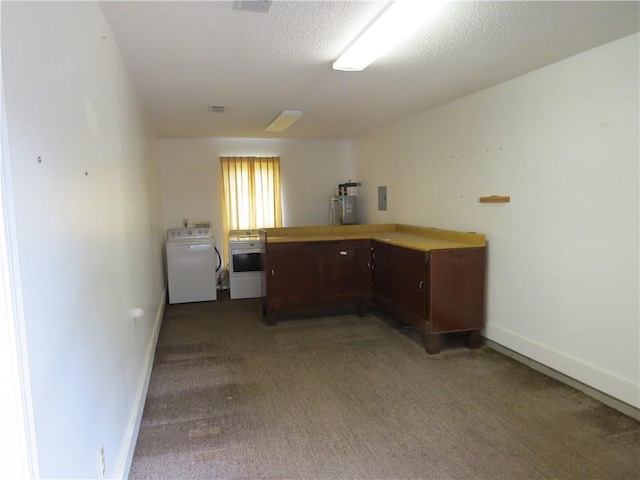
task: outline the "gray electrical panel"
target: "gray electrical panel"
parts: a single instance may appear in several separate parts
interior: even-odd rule
[[[378,210],[381,211],[386,211],[387,209],[387,187],[385,186],[378,186]]]

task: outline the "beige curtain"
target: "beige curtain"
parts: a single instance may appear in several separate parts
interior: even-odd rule
[[[282,214],[280,184],[280,157],[220,157],[222,176],[222,196],[224,231],[224,256],[228,259],[227,242],[229,230],[240,229],[250,229],[282,226]]]

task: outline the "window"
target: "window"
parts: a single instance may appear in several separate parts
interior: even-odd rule
[[[224,238],[227,239],[229,230],[277,227],[282,227],[282,213],[280,189],[279,168],[280,161],[279,157],[220,157],[222,173],[222,190],[224,233]],[[225,252],[228,245],[224,245]]]

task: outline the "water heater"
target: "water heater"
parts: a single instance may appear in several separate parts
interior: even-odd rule
[[[330,197],[330,213],[329,222],[331,225],[352,224],[357,224],[357,203],[359,183],[349,180],[347,183],[339,184],[338,192]]]

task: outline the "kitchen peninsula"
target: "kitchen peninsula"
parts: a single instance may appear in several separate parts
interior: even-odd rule
[[[397,224],[373,224],[369,225],[354,225],[272,228],[261,230],[261,244],[264,255],[263,303],[264,321],[270,325],[276,325],[278,313],[284,311],[317,309],[341,305],[356,305],[359,316],[365,314],[367,305],[372,303],[408,324],[422,335],[425,350],[430,354],[440,353],[440,335],[455,332],[467,332],[467,347],[478,348],[481,342],[480,332],[484,325],[486,239],[484,235],[471,232],[460,232]]]

